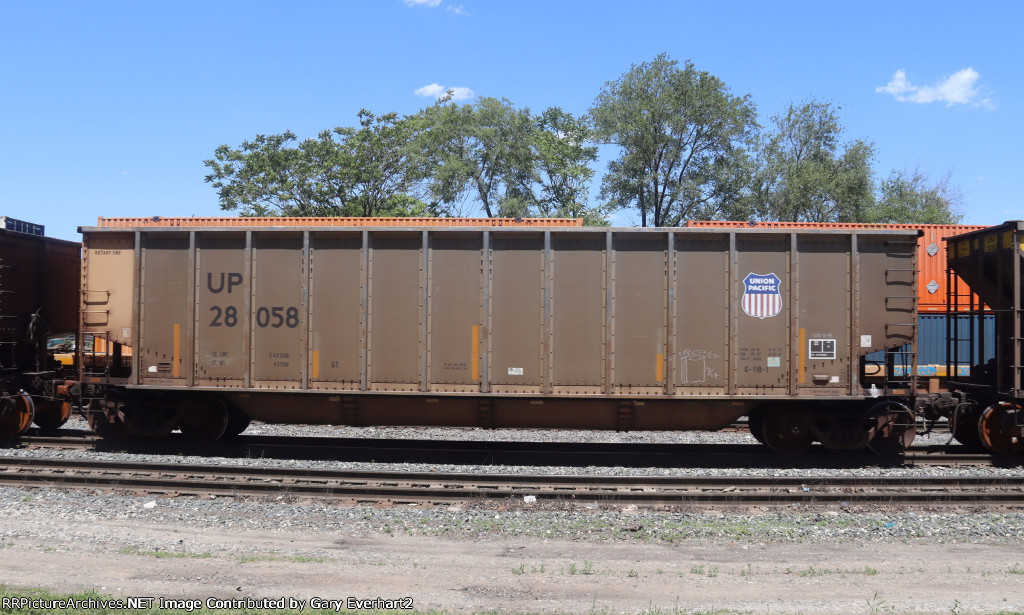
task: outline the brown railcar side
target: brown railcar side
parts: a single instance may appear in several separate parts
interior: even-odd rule
[[[864,230],[636,229],[447,227],[163,227],[121,226],[84,228],[82,330],[136,349],[121,374],[82,374],[95,391],[114,384],[125,392],[119,401],[95,405],[96,424],[116,424],[139,433],[160,433],[179,427],[199,438],[220,438],[239,415],[282,422],[642,429],[716,429],[745,414],[753,416],[775,449],[797,451],[816,439],[831,446],[857,448],[875,437],[903,439],[914,378],[868,388],[860,363],[866,354],[914,344],[916,324],[916,232]]]

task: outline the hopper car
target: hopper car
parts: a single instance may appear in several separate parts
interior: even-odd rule
[[[871,228],[725,228],[613,229],[567,226],[565,221],[144,218],[100,220],[96,227],[83,227],[77,334],[107,341],[114,350],[104,362],[88,361],[80,349],[77,380],[66,390],[101,436],[164,435],[178,429],[195,441],[213,441],[240,433],[251,421],[345,425],[401,425],[632,430],[719,429],[746,415],[754,437],[780,453],[799,453],[816,441],[831,449],[903,450],[926,422],[948,417],[959,440],[1001,453],[1019,452],[1020,343],[1009,341],[1019,323],[1020,271],[1006,264],[998,282],[985,283],[995,259],[949,257],[949,264],[972,291],[952,277],[946,281],[957,318],[977,318],[971,327],[954,322],[947,339],[951,365],[973,362],[968,377],[921,388],[918,372],[918,230]],[[1017,264],[1023,231],[1014,228],[1001,259]],[[965,235],[984,244],[988,229]],[[969,297],[967,310],[956,304],[958,296]]]
[[[574,227],[394,226],[327,227],[299,220],[292,226],[260,226],[232,219],[184,227],[169,219],[155,225],[126,219],[83,228],[81,331],[133,348],[133,358],[100,373],[82,373],[83,401],[97,432],[161,435],[176,429],[197,440],[213,440],[239,432],[250,418],[270,422],[639,430],[718,429],[747,414],[758,438],[780,452],[800,452],[816,440],[832,448],[902,448],[913,437],[915,381],[890,369],[886,378],[868,383],[862,357],[881,351],[893,365],[916,339],[916,230],[602,229]]]
[[[947,328],[950,363],[965,362],[974,366],[966,377],[952,378],[946,383],[957,403],[951,415],[952,430],[957,439],[968,444],[981,444],[994,453],[1013,454],[1024,452],[1024,414],[1021,409],[1024,398],[1024,362],[1021,355],[1024,332],[1024,294],[1022,260],[1024,256],[1024,221],[1009,221],[1002,224],[955,236],[948,240],[949,289],[948,299],[951,310],[967,314],[971,326],[957,328],[950,323]]]

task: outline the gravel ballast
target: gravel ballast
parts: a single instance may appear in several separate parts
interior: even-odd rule
[[[416,610],[438,609],[446,612],[607,613],[682,613],[723,608],[736,613],[992,613],[1024,610],[1024,511],[843,505],[647,509],[613,504],[527,503],[521,498],[446,506],[373,504],[356,506],[284,495],[267,498],[209,497],[141,494],[127,491],[0,487],[0,553],[0,567],[8,584],[71,591],[87,589],[118,595],[274,597],[287,596],[415,598]],[[0,449],[0,455],[250,466],[431,472],[581,474],[660,476],[1024,476],[1018,467],[867,467],[842,469],[553,467],[218,458],[75,450]],[[746,433],[639,433],[399,428],[347,428],[255,425],[246,434],[321,437],[572,442],[753,443]],[[922,443],[943,444],[949,436],[938,432]],[[77,417],[68,428],[84,429]]]
[[[266,501],[225,498],[204,499],[188,496],[155,498],[114,492],[18,489],[3,489],[0,512],[39,509],[33,514],[45,518],[88,518],[99,515],[214,527],[231,527],[244,517],[246,526],[255,529],[280,526],[312,529],[335,524],[355,533],[392,532],[434,536],[523,535],[569,539],[677,541],[695,539],[721,539],[752,541],[918,540],[947,541],[1024,540],[1024,511],[988,512],[915,509],[880,510],[878,506],[854,506],[841,502],[833,505],[699,508],[685,507],[657,511],[606,504],[581,504],[550,502],[524,503],[521,498],[447,507],[414,506],[370,507],[311,501],[282,496]],[[829,469],[513,466],[203,457],[91,451],[86,450],[0,449],[1,456],[268,467],[489,474],[615,475],[701,477],[755,476],[772,477],[879,477],[984,476],[1024,478],[1024,468],[983,466],[870,467]],[[245,433],[249,435],[390,439],[474,440],[542,442],[610,442],[704,444],[753,444],[752,436],[743,432],[619,432],[550,430],[500,430],[436,428],[388,428],[253,424]],[[942,444],[948,440],[948,433],[934,432],[917,443]],[[85,429],[84,421],[74,416],[65,428]]]

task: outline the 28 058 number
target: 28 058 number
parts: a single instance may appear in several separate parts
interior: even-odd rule
[[[276,306],[274,307],[259,307],[256,311],[256,323],[258,327],[263,328],[267,327],[278,328],[285,326],[289,328],[297,328],[299,324],[299,312],[297,307],[290,307]],[[233,327],[238,324],[237,306],[227,306],[223,308],[219,306],[212,306],[209,310],[214,313],[210,326],[218,327],[222,326]]]

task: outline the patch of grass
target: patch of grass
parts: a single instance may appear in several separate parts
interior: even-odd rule
[[[713,567],[707,567],[703,564],[691,566],[690,574],[699,575],[705,575],[712,578],[717,577],[719,573],[719,570],[717,566]],[[679,576],[682,576],[681,572]]]
[[[265,561],[275,561],[299,563],[325,563],[323,562],[334,561],[330,558],[298,555],[294,556],[268,555],[251,555],[247,556],[242,556],[238,558],[238,563],[247,563]]]
[[[524,563],[512,568],[512,573],[515,575],[523,575],[528,573],[533,574],[543,574],[546,570],[546,565],[542,564],[538,566],[534,565],[530,565],[527,569],[527,565]],[[573,569],[571,565],[569,569]]]
[[[1016,563],[1005,571],[1008,572],[1006,573],[1020,575],[1024,575],[1024,568],[1019,563]]]
[[[833,571],[829,569],[819,569],[812,566],[805,570],[801,570],[798,574],[802,577],[809,577],[822,576],[833,573]]]
[[[817,568],[812,565],[807,568],[795,572],[797,575],[803,577],[814,577],[834,574],[845,575],[856,575],[861,574],[869,576],[877,575],[879,571],[877,569],[867,566],[861,569],[843,569]],[[785,568],[785,574],[793,574],[794,570],[790,567]]]
[[[582,568],[579,568],[575,562],[571,563],[569,566],[568,571],[570,575],[575,575],[579,574],[586,575],[591,575],[595,573],[593,566],[593,562],[585,560]]]
[[[191,552],[181,552],[163,551],[158,549],[149,551],[145,551],[135,547],[125,547],[118,550],[118,554],[147,556],[159,558],[179,558],[202,559],[212,558],[212,554],[208,551],[199,553]]]

